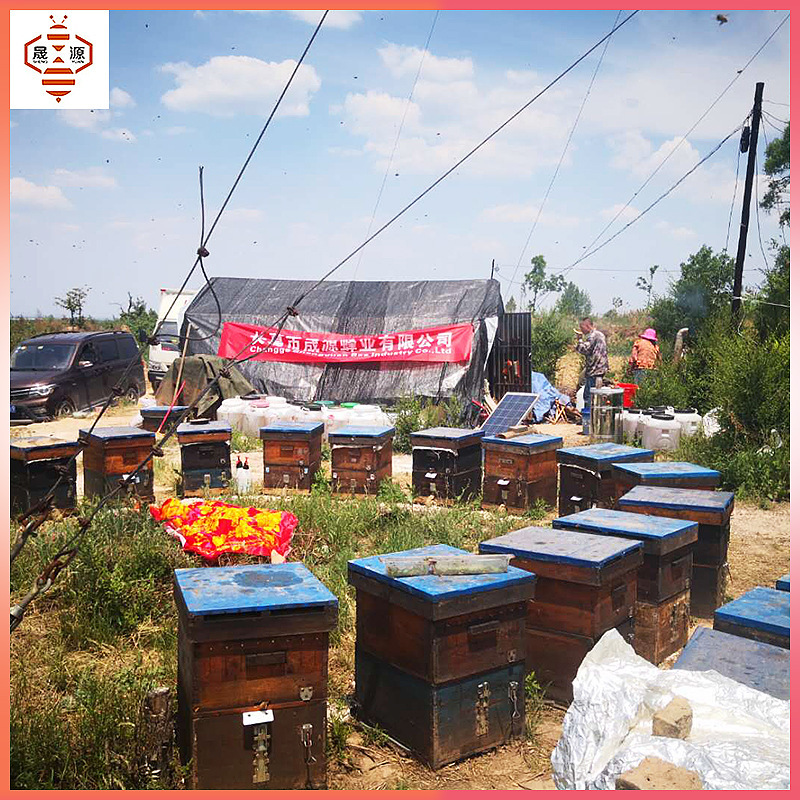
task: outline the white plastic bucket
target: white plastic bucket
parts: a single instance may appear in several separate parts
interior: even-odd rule
[[[664,451],[672,451],[677,449],[679,445],[681,432],[681,423],[676,420],[673,415],[665,414],[653,414],[645,424],[642,436],[642,444],[645,449]]]

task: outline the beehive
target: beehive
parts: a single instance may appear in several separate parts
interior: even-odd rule
[[[686,643],[688,636],[689,611],[688,606],[692,572],[692,550],[697,538],[697,523],[599,508],[594,508],[553,520],[553,528],[587,532],[642,541],[643,547],[643,560],[637,577],[637,599],[634,623],[634,647],[640,655],[656,664]]]
[[[734,505],[734,496],[732,492],[645,486],[638,486],[618,499],[618,508],[632,512],[692,521],[699,524],[698,537],[693,553],[692,598],[692,614],[709,617],[723,602],[728,573],[727,556],[730,537],[730,521]]]
[[[442,427],[438,427],[411,433],[412,455],[412,486],[415,495],[440,497],[449,499],[479,495],[481,490],[481,440],[483,435],[480,431]]]
[[[174,595],[178,610],[178,740],[183,761],[190,764],[189,783],[192,789],[318,789],[326,787],[326,730],[329,633],[337,623],[338,600],[300,563],[175,570]]]
[[[201,496],[207,491],[220,492],[227,488],[231,479],[231,466],[230,443],[232,433],[230,424],[224,422],[203,420],[196,420],[178,425],[177,434],[181,456],[182,488],[184,496]]]
[[[712,490],[718,487],[722,475],[718,471],[687,462],[615,463],[612,466],[615,485],[615,494],[617,499],[638,485]]]
[[[784,648],[788,650],[790,645],[790,593],[765,587],[756,587],[745,594],[717,609],[714,613],[714,629]]]
[[[110,427],[95,429],[91,434],[86,430],[80,430],[79,439],[87,443],[83,452],[84,492],[85,497],[100,497],[117,488],[121,481],[143,463],[155,445],[155,434],[135,427]],[[153,462],[151,458],[138,472],[133,480],[128,486],[128,490],[145,500],[153,501]]]
[[[141,408],[139,413],[142,417],[142,426],[145,430],[153,432],[161,431],[163,433],[170,429],[181,417],[188,407],[184,406],[174,406],[171,408],[168,406],[152,406],[145,408]]]
[[[332,482],[334,491],[347,493],[370,494],[377,494],[380,482],[392,476],[392,445],[395,429],[390,426],[346,426],[329,434],[328,439],[331,449]]]
[[[268,488],[285,488],[309,490],[320,467],[321,461],[322,438],[324,429],[323,423],[311,423],[281,422],[262,427],[259,434],[263,444],[263,487]]]
[[[557,475],[556,451],[563,443],[563,438],[541,434],[529,434],[508,439],[491,436],[483,437],[484,462],[483,502],[487,504],[496,505],[502,504],[514,509],[527,509],[533,506],[540,499],[554,508],[557,498]]]
[[[614,508],[616,500],[614,477],[612,466],[615,463],[624,463],[653,462],[655,454],[653,450],[632,447],[611,442],[559,449],[556,454],[559,474],[559,498],[558,509],[561,516],[597,506],[604,508]]]
[[[77,468],[74,460],[70,461],[81,449],[79,443],[50,436],[36,436],[10,440],[10,502],[12,515],[26,512],[43,498],[63,475],[63,479],[54,493],[53,507],[63,510],[73,510],[77,504],[76,485]]]
[[[497,746],[524,732],[524,633],[527,601],[533,597],[535,576],[511,566],[506,573],[444,576],[428,575],[406,578],[389,577],[380,555],[348,562],[348,582],[356,588],[357,623],[356,644],[356,714],[365,722],[377,724],[434,769],[459,758]],[[388,554],[394,557],[463,554],[463,550],[441,545]]]
[[[572,684],[583,657],[606,631],[616,627],[624,635],[632,632],[632,622],[636,599],[637,571],[642,562],[642,543],[628,539],[536,527],[529,527],[480,543],[480,553],[506,553],[512,555],[512,565],[537,574],[535,597],[529,601],[526,620],[526,672],[533,672],[550,699],[569,703],[572,699]]]

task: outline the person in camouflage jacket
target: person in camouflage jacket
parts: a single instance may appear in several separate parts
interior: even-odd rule
[[[591,404],[591,397],[590,390],[597,384],[602,385],[602,379],[609,369],[607,346],[605,335],[595,327],[592,319],[587,317],[580,321],[580,332],[575,331],[579,338],[575,346],[576,351],[585,357],[585,372],[584,401],[588,408]]]

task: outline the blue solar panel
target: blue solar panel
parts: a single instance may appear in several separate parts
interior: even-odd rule
[[[488,435],[493,435],[504,432],[517,425],[527,416],[539,395],[528,393],[507,392],[504,396],[497,407],[487,419],[481,429]]]

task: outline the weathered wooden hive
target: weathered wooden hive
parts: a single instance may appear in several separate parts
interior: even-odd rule
[[[317,472],[321,464],[322,440],[324,428],[323,423],[277,422],[260,428],[259,434],[263,444],[263,488],[284,488],[310,490]]]
[[[756,587],[747,593],[717,609],[714,613],[714,629],[757,641],[789,649],[790,645],[790,593],[766,587]]]
[[[328,439],[331,449],[332,482],[334,491],[346,493],[367,494],[377,494],[380,482],[392,476],[392,446],[395,429],[391,427],[380,426],[354,425],[344,427],[329,434]]]
[[[77,502],[76,485],[77,469],[75,461],[69,462],[81,449],[79,443],[50,436],[35,436],[10,440],[10,503],[12,515],[26,512],[43,498],[63,475],[63,479],[54,493],[53,507],[63,510],[73,510]]]
[[[721,472],[688,462],[616,463],[612,464],[615,487],[615,496],[619,498],[638,485],[696,489],[716,489],[720,484]]]
[[[477,496],[481,491],[482,432],[478,430],[437,427],[411,433],[412,455],[412,487],[415,495],[437,497],[447,499]]]
[[[181,456],[182,487],[184,496],[200,496],[206,491],[221,492],[229,486],[231,479],[231,461],[230,446],[232,431],[230,425],[226,422],[202,420],[196,420],[178,425],[177,434]]]
[[[84,493],[86,497],[101,497],[119,486],[121,480],[133,472],[148,456],[155,444],[155,434],[135,427],[109,427],[95,429],[91,434],[86,430],[80,430],[79,439],[87,443],[83,451]],[[150,502],[154,501],[153,470],[153,462],[151,458],[138,472],[127,488],[139,497]],[[122,492],[117,496],[125,496]]]
[[[146,431],[156,432],[160,430],[163,433],[170,429],[181,417],[188,407],[184,406],[173,406],[170,410],[170,406],[152,406],[145,408],[141,408],[139,412],[142,417],[142,426]]]

